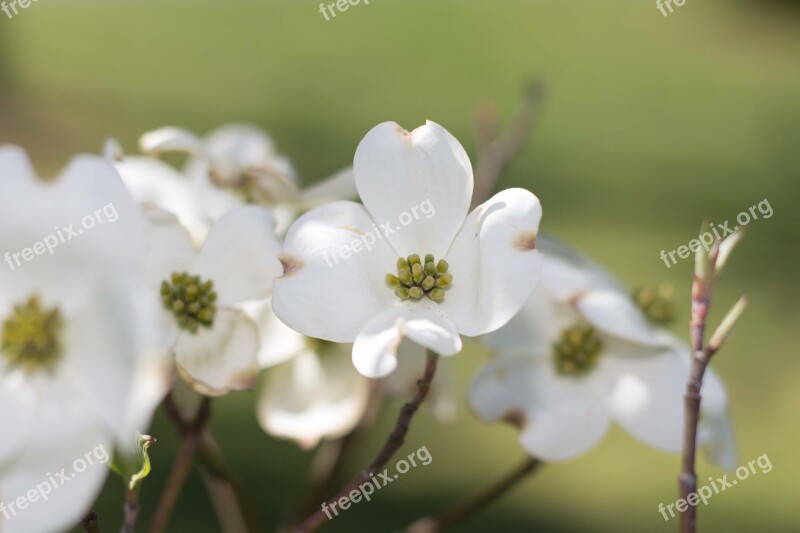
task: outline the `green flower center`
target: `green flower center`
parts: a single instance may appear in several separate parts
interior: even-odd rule
[[[163,305],[169,311],[173,312],[179,327],[192,333],[196,333],[201,326],[208,328],[212,326],[215,317],[217,294],[214,290],[213,280],[204,281],[198,276],[192,276],[185,272],[180,273],[174,272],[169,279],[162,282],[160,291]]]
[[[667,325],[673,322],[675,315],[674,295],[671,287],[665,286],[660,286],[656,287],[645,287],[636,289],[633,294],[634,301],[643,312],[649,321],[658,325]]]
[[[32,296],[24,303],[14,306],[13,313],[2,323],[2,341],[1,350],[3,355],[12,367],[18,367],[29,373],[42,368],[52,370],[62,354],[62,334],[64,327],[64,323],[58,308],[44,309],[38,297]]]
[[[404,258],[399,258],[397,262],[397,275],[387,274],[385,279],[388,287],[393,289],[396,296],[402,300],[419,300],[425,296],[434,301],[440,301],[444,299],[446,290],[452,285],[453,276],[447,272],[450,265],[443,259],[436,262],[432,254],[426,254],[423,262],[419,254],[414,254]]]
[[[602,349],[602,342],[593,326],[575,326],[565,330],[562,334],[560,340],[553,344],[556,369],[560,375],[579,377],[586,374],[596,366]]]

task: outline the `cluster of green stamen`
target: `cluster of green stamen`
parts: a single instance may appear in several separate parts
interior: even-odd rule
[[[453,276],[447,272],[450,265],[443,259],[436,262],[432,254],[425,255],[424,262],[417,253],[404,258],[397,259],[397,275],[387,274],[385,279],[387,286],[393,289],[396,296],[402,300],[420,300],[424,295],[434,301],[440,301],[444,299],[446,290],[452,285]]]
[[[25,303],[14,306],[12,315],[3,322],[2,331],[2,352],[11,367],[19,367],[28,373],[43,367],[51,370],[62,354],[61,336],[64,328],[64,323],[58,308],[44,309],[38,297],[32,296]]]
[[[171,275],[170,279],[162,282],[160,291],[163,304],[166,309],[174,313],[179,327],[192,333],[196,333],[200,326],[207,327],[212,326],[216,311],[217,294],[214,290],[213,280],[203,282],[199,276],[192,276],[185,272],[180,273],[176,272]]]
[[[555,363],[557,372],[562,375],[575,376],[583,376],[596,366],[602,349],[602,341],[598,336],[594,328],[590,326],[575,326],[565,330],[559,341],[554,344]]]
[[[657,287],[645,287],[636,289],[633,294],[634,301],[652,323],[660,325],[668,325],[675,319],[675,312],[674,297],[672,288],[667,286],[659,286]]]

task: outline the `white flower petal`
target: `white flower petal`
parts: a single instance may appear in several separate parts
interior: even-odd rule
[[[201,250],[197,265],[197,274],[206,280],[213,280],[219,298],[218,303],[222,306],[263,299],[271,293],[273,279],[283,272],[278,257],[281,245],[274,232],[271,215],[267,209],[259,206],[242,206],[224,216],[213,226]]]
[[[634,437],[648,445],[664,451],[673,452],[680,451],[683,426],[683,396],[688,370],[686,363],[686,354],[676,347],[657,349],[624,342],[614,342],[604,338],[604,347],[597,366],[587,378],[592,387],[603,401],[612,419]]]
[[[156,291],[160,290],[161,282],[169,279],[172,273],[191,270],[197,255],[190,236],[186,229],[173,214],[151,205],[145,205],[142,209],[148,221],[148,235],[146,252],[144,256],[144,277],[152,289]]]
[[[137,205],[124,186],[118,174],[103,157],[77,156],[55,181],[45,182],[34,177],[25,153],[18,148],[5,147],[0,150],[0,184],[6,187],[6,193],[0,196],[0,227],[14,229],[0,234],[0,247],[5,253],[0,285],[1,298],[16,302],[36,292],[43,293],[46,300],[68,307],[79,303],[88,293],[87,289],[121,264],[130,264],[141,259],[144,249],[145,221]]]
[[[544,263],[542,275],[542,284],[553,297],[564,302],[572,301],[575,297],[589,291],[596,290],[607,290],[625,293],[624,288],[601,267],[586,257],[564,244],[548,236],[541,236],[537,241],[537,247],[542,253],[544,257]]]
[[[165,127],[152,131],[148,132],[140,137],[139,144],[141,151],[146,154],[157,156],[163,153],[173,151],[184,152],[200,156],[207,157],[207,150],[204,142],[193,133],[185,129],[174,127]]]
[[[600,403],[590,389],[581,381],[556,375],[552,363],[543,359],[532,359],[528,360],[497,358],[481,369],[472,382],[469,393],[470,405],[477,415],[486,422],[506,421],[521,429],[520,443],[529,454],[546,461],[562,461],[572,459],[588,451],[598,443],[607,431],[609,420]]]
[[[596,328],[608,334],[645,346],[659,346],[665,344],[657,332],[647,321],[643,314],[629,297],[623,293],[606,290],[592,290],[574,298],[574,304],[584,317]]]
[[[541,280],[534,288],[521,310],[502,328],[485,336],[484,341],[498,356],[527,358],[536,357],[551,357],[553,345],[567,328],[581,324],[583,320],[574,306],[556,301],[545,289]]]
[[[133,275],[118,271],[112,282],[103,285],[81,311],[68,316],[65,344],[67,350],[58,370],[71,377],[76,387],[83,392],[109,427],[113,428],[118,442],[133,448],[137,432],[146,433],[153,413],[170,388],[172,375],[171,347],[174,342],[173,328],[163,327],[161,304],[155,293]]]
[[[436,304],[426,299],[416,302],[404,302],[384,311],[366,324],[354,343],[352,356],[355,367],[362,375],[372,378],[385,377],[395,370],[397,363],[397,351],[404,337],[443,356],[449,356],[458,353],[462,347],[462,341],[454,326]]]
[[[33,429],[35,410],[37,406],[37,391],[26,377],[24,372],[11,369],[6,365],[4,360],[0,359],[0,418],[3,422],[3,436],[0,440],[0,471],[2,471],[2,466],[13,459],[15,455],[23,449],[29,436]]]
[[[468,336],[477,336],[496,330],[505,324],[518,312],[529,296],[539,276],[541,268],[541,255],[535,248],[537,234],[542,212],[538,199],[531,192],[521,189],[509,189],[499,193],[471,213],[446,256],[454,282],[441,305],[461,333]]]
[[[424,125],[409,133],[396,123],[385,122],[372,129],[359,144],[354,161],[355,181],[363,203],[375,221],[381,224],[389,223],[398,230],[387,237],[400,256],[432,253],[438,258],[443,257],[465,219],[471,199],[473,187],[473,176],[470,161],[462,146],[449,132],[439,125],[429,121]],[[409,221],[402,228],[404,221],[401,214]]]
[[[271,299],[258,302],[251,302],[240,306],[251,319],[258,325],[261,335],[259,359],[262,368],[270,367],[286,361],[294,357],[306,348],[306,337],[290,328],[281,322],[273,312]]]
[[[247,390],[251,389],[259,370],[258,358],[259,342],[258,328],[244,313],[238,310],[224,308],[217,311],[213,326],[209,328],[200,328],[195,335],[184,331],[180,336],[174,348],[178,370],[182,378],[199,393],[209,396],[220,396],[232,391]]]
[[[139,203],[154,205],[175,215],[191,234],[194,242],[202,242],[209,229],[211,221],[203,212],[204,203],[195,198],[195,190],[190,180],[172,167],[156,159],[145,157],[128,157],[114,163],[128,189]]]
[[[92,415],[92,410],[83,404],[79,395],[64,380],[50,379],[40,383],[33,425],[34,429],[23,452],[13,463],[0,467],[0,502],[15,503],[16,514],[8,511],[10,517],[0,512],[0,529],[5,533],[26,533],[52,531],[65,531],[73,527],[89,510],[101,490],[108,471],[107,463],[113,448],[110,433]],[[27,501],[23,510],[17,502],[22,496]],[[28,495],[37,490],[46,497]],[[65,474],[66,480],[58,475]]]
[[[309,351],[303,352],[291,361],[271,370],[260,396],[258,406],[258,419],[265,431],[275,436],[293,439],[306,448],[314,447],[321,439],[333,439],[346,435],[359,423],[366,409],[369,396],[369,385],[367,380],[356,372],[343,349],[338,352],[320,355]]]
[[[351,200],[358,197],[358,191],[356,187],[354,173],[352,168],[346,168],[327,178],[309,187],[302,191],[299,199],[300,207],[308,209],[330,202],[341,200]]]
[[[274,281],[273,308],[277,316],[289,327],[308,336],[341,343],[353,342],[366,323],[379,313],[395,304],[398,300],[385,284],[385,274],[396,271],[397,257],[386,242],[378,239],[373,223],[362,206],[351,202],[336,202],[313,209],[301,217],[292,226],[286,238],[281,256],[285,273]]]

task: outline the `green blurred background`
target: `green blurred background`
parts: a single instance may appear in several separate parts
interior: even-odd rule
[[[0,13],[0,141],[25,145],[41,172],[54,173],[74,152],[98,152],[106,136],[115,136],[132,152],[141,132],[164,125],[179,125],[203,132],[234,119],[252,122],[268,129],[309,183],[350,162],[358,141],[375,123],[392,119],[411,129],[429,118],[446,126],[474,154],[473,118],[476,107],[492,101],[506,120],[516,111],[523,82],[537,75],[547,80],[547,97],[534,136],[502,178],[501,186],[526,186],[539,196],[545,208],[544,228],[594,257],[630,285],[668,282],[676,287],[682,313],[674,329],[684,336],[692,268],[690,259],[667,270],[657,255],[691,240],[704,215],[721,222],[767,198],[775,211],[772,218],[753,222],[716,295],[712,323],[744,292],[751,305],[738,332],[713,364],[728,386],[742,463],[768,453],[774,468],[717,496],[698,511],[702,531],[800,531],[798,511],[800,360],[797,356],[800,132],[800,9],[792,2],[689,0],[665,18],[652,1],[550,0],[543,1],[371,0],[326,22],[314,1],[40,1],[10,20]],[[506,499],[456,531],[675,531],[678,521],[663,522],[656,505],[676,500],[678,457],[653,451],[615,428],[595,451],[571,463],[546,466]],[[414,519],[476,492],[520,461],[522,453],[512,428],[479,424],[465,405],[466,386],[486,354],[473,346],[447,363],[459,374],[460,416],[454,424],[438,425],[426,409],[415,419],[405,451],[427,445],[434,462],[411,471],[367,503],[359,503],[328,526],[328,531],[396,531]],[[302,493],[311,454],[263,434],[253,417],[254,394],[238,394],[217,401],[213,427],[231,463],[272,530]],[[153,451],[154,472],[144,485],[142,524],[148,523],[180,440],[161,412],[151,432],[161,439]],[[169,531],[216,531],[215,519],[197,472],[193,472],[170,525]],[[388,404],[375,430],[356,445],[347,473],[355,473],[377,451],[401,404]],[[111,478],[97,506],[104,531],[121,525],[122,484]],[[701,459],[698,479],[723,474]]]

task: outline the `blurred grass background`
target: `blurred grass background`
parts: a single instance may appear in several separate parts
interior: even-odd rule
[[[651,1],[372,0],[325,22],[314,1],[41,1],[9,20],[0,15],[0,141],[26,146],[42,172],[54,173],[73,152],[98,152],[106,136],[116,136],[132,152],[140,133],[169,123],[204,132],[232,119],[253,122],[269,130],[309,182],[351,162],[357,142],[375,123],[394,119],[410,129],[431,118],[449,128],[474,155],[472,120],[475,107],[492,100],[506,119],[516,110],[522,84],[536,74],[546,79],[549,93],[534,138],[505,174],[501,186],[526,186],[541,198],[545,211],[543,229],[563,238],[611,269],[630,285],[666,282],[675,285],[683,312],[674,328],[684,336],[692,267],[689,259],[667,269],[657,255],[689,242],[705,215],[720,223],[766,198],[775,210],[772,218],[753,222],[716,295],[712,324],[744,292],[751,298],[745,321],[713,365],[726,381],[743,464],[766,452],[774,467],[717,496],[699,510],[699,524],[704,531],[800,531],[797,507],[800,427],[800,360],[796,349],[800,142],[800,10],[791,2],[691,0],[664,18]],[[456,531],[675,531],[678,521],[664,522],[656,506],[676,500],[677,456],[658,453],[615,429],[595,451],[574,462],[547,466],[504,501]],[[409,473],[328,525],[328,531],[390,531],[475,492],[516,464],[522,456],[513,429],[477,423],[464,402],[467,383],[485,355],[474,347],[449,362],[458,373],[461,414],[454,425],[437,425],[427,410],[416,419],[405,449],[427,446],[434,462]],[[239,394],[217,401],[213,427],[227,455],[272,530],[301,494],[310,454],[264,435],[253,417],[254,394]],[[161,440],[153,450],[154,472],[144,485],[142,524],[148,523],[180,440],[161,414],[151,432]],[[198,475],[194,472],[170,525],[169,531],[214,531],[218,528]],[[372,436],[359,443],[348,471],[354,473],[377,451],[400,406],[389,404]],[[111,478],[96,508],[105,531],[121,524],[122,484]],[[701,459],[698,479],[723,474]]]

